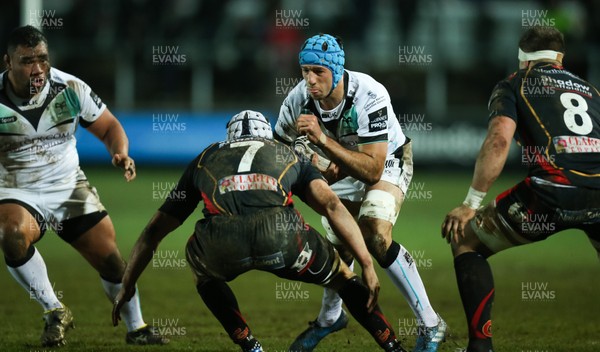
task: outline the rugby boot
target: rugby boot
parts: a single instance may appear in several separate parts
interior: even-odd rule
[[[131,331],[126,334],[126,343],[136,345],[164,345],[169,343],[169,339],[161,335],[159,331],[155,327],[147,325],[137,330]]]
[[[438,325],[431,327],[420,326],[418,329],[418,334],[415,347],[412,352],[436,352],[441,342],[445,341],[445,337],[447,328],[447,325],[438,313]]]
[[[321,327],[316,320],[309,323],[309,327],[299,335],[289,348],[289,352],[309,352],[313,350],[323,338],[332,333],[340,330],[344,328],[348,325],[349,319],[347,314],[343,309],[339,318],[334,323],[334,324],[328,327]]]
[[[263,350],[261,345],[259,341],[251,335],[248,335],[244,340],[240,342],[236,342],[241,347],[242,351],[243,352],[263,352]]]
[[[74,327],[72,311],[62,303],[62,308],[57,308],[44,312],[43,319],[45,323],[44,330],[41,337],[41,343],[43,347],[54,347],[66,345],[65,335],[66,331]]]
[[[393,340],[395,341],[390,342],[384,346],[381,347],[383,347],[385,352],[407,352],[401,345],[397,340]]]

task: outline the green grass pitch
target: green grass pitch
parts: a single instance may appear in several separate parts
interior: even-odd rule
[[[525,352],[532,351],[600,351],[599,304],[596,298],[600,288],[600,271],[597,255],[582,232],[571,231],[559,234],[542,243],[511,249],[490,259],[496,282],[496,298],[493,316],[496,351]],[[171,338],[171,344],[163,347],[132,347],[124,344],[125,326],[112,327],[110,319],[111,305],[104,294],[97,274],[78,254],[50,231],[36,246],[44,256],[57,296],[71,308],[75,316],[76,328],[68,333],[68,344],[62,351],[238,351],[196,293],[190,272],[185,262],[184,247],[197,218],[190,218],[183,226],[164,240],[155,258],[140,279],[141,302],[146,322],[155,325]],[[394,231],[394,238],[414,254],[433,306],[450,325],[450,335],[439,351],[454,351],[465,346],[467,331],[454,276],[452,259],[447,244],[440,237],[440,224],[447,211],[462,201],[470,182],[470,174],[449,174],[440,172],[417,173],[413,181],[412,194],[404,204]],[[282,352],[318,313],[322,292],[320,287],[288,282],[263,272],[253,272],[238,278],[231,283],[245,317],[267,352]],[[107,166],[103,169],[86,169],[90,181],[96,186],[117,230],[117,240],[122,253],[127,258],[134,242],[152,214],[160,205],[165,193],[177,180],[183,168],[163,170],[140,168],[138,179],[128,184],[123,180],[120,172]],[[39,347],[39,337],[43,326],[41,309],[12,278],[6,270],[0,270],[0,332],[0,351],[51,351]],[[383,271],[377,270],[381,283],[380,306],[408,350],[414,346],[416,328],[413,313]],[[349,327],[324,339],[316,351],[378,351],[376,344],[354,319]],[[517,182],[521,175],[503,175],[485,201]],[[320,219],[298,201],[298,205],[308,222],[320,229]]]

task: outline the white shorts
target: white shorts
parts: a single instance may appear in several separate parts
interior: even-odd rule
[[[39,214],[32,214],[40,226],[44,224],[51,227],[55,231],[59,230],[62,222],[79,216],[97,212],[105,211],[104,207],[101,203],[99,197],[95,188],[90,185],[84,173],[79,169],[73,178],[54,185],[50,188],[46,189],[32,189],[0,188],[0,203],[10,203],[11,200],[16,200],[16,203],[23,203],[27,205]]]
[[[400,188],[403,194],[406,194],[413,175],[413,166],[411,142],[409,142],[402,147],[401,155],[388,155],[386,159],[383,172],[380,180],[388,182]],[[355,202],[363,202],[366,191],[366,187],[365,183],[349,176],[331,185],[331,188],[339,198]]]

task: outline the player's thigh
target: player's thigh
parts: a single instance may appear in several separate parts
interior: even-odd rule
[[[0,246],[7,257],[11,259],[19,259],[14,257],[19,257],[24,256],[30,245],[36,242],[41,238],[43,223],[41,214],[27,204],[12,200],[5,200],[0,203]]]
[[[499,208],[495,200],[483,207],[477,210],[475,217],[466,224],[464,232],[465,236],[460,239],[458,243],[452,242],[452,249],[455,257],[466,252],[476,251],[486,257],[512,247],[523,245],[532,242],[522,236],[506,219],[508,214],[504,213],[505,207]]]
[[[282,278],[321,285],[327,285],[345,268],[346,275],[351,272],[343,262],[333,245],[324,238],[313,228],[307,225],[306,231],[290,231],[285,245],[280,248],[283,253],[285,264],[285,268],[269,271]]]

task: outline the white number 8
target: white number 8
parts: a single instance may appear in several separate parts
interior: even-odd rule
[[[577,94],[573,93],[564,93],[560,95],[560,100],[562,104],[566,109],[563,115],[564,121],[568,129],[573,132],[580,135],[586,135],[593,131],[593,126],[592,120],[587,112],[588,106],[584,98]],[[578,114],[581,118],[581,125],[577,123],[575,118]],[[577,101],[577,106],[573,105],[573,101]]]

